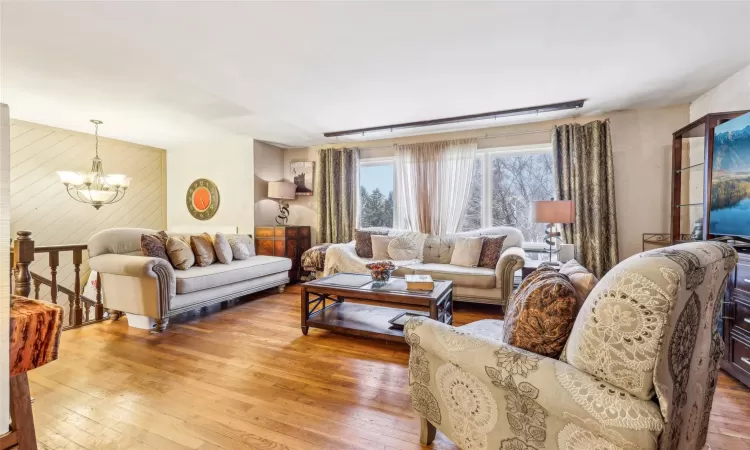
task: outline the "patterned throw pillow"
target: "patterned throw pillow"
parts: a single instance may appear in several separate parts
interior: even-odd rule
[[[226,237],[221,232],[217,232],[214,239],[213,243],[215,252],[218,259],[221,263],[226,264],[230,264],[233,257],[233,253],[230,245]]]
[[[388,245],[388,254],[392,260],[414,260],[420,258],[420,250],[424,245],[424,241],[427,235],[420,233],[405,233],[394,238]]]
[[[525,279],[509,300],[504,322],[503,341],[510,345],[552,358],[557,358],[563,349],[575,322],[577,311],[577,293],[567,277],[548,267],[544,267],[536,270]]]
[[[169,262],[169,258],[166,251],[165,245],[166,239],[162,240],[163,236],[161,235],[153,235],[143,234],[141,237],[140,245],[143,256],[154,257],[161,258]],[[163,233],[165,237],[167,235],[162,231],[158,233]]]
[[[166,247],[170,262],[176,269],[183,270],[187,270],[195,264],[195,257],[187,238],[183,237],[169,237],[166,244]]]
[[[505,235],[487,235],[483,237],[483,242],[479,260],[478,267],[495,269],[502,253],[503,244],[507,236]]]
[[[236,237],[227,238],[232,254],[234,260],[243,260],[248,259],[251,255],[250,249],[246,243]]]
[[[581,306],[598,282],[598,279],[576,260],[574,259],[568,261],[560,268],[559,272],[569,278],[571,283],[575,288],[579,298],[578,306]]]
[[[457,237],[454,251],[451,257],[450,264],[465,267],[469,267],[473,268],[478,266],[479,259],[481,254],[483,238],[481,237],[462,237]]]
[[[213,240],[208,233],[204,233],[198,236],[190,236],[191,244],[191,248],[195,256],[195,264],[200,267],[204,267],[214,263],[217,259],[213,244]]]
[[[388,235],[388,229],[383,229],[381,230],[355,230],[354,236],[355,238],[355,250],[357,255],[363,258],[373,258],[373,252],[371,235]]]

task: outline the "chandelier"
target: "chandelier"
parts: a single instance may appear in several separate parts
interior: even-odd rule
[[[121,200],[130,184],[131,178],[121,174],[104,174],[102,162],[98,154],[98,126],[104,122],[92,118],[91,122],[95,125],[95,147],[96,155],[92,160],[91,172],[58,171],[57,173],[71,198],[82,203],[91,204],[97,211],[103,205],[117,202]]]

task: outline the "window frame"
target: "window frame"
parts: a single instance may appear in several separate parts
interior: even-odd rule
[[[359,161],[359,166],[357,172],[357,193],[356,206],[357,210],[356,219],[356,228],[361,228],[361,200],[360,193],[361,187],[360,172],[363,167],[374,166],[391,165],[393,172],[393,191],[394,201],[393,224],[390,228],[396,228],[396,226],[400,221],[400,217],[398,217],[398,201],[396,177],[396,160],[395,156],[376,157],[361,159]]]
[[[492,219],[491,200],[492,196],[491,187],[492,167],[491,163],[493,158],[500,155],[505,156],[514,156],[552,153],[552,143],[543,143],[541,144],[534,144],[515,146],[495,147],[483,149],[478,149],[476,153],[476,158],[481,160],[482,166],[481,213],[480,228],[485,228],[492,227]]]

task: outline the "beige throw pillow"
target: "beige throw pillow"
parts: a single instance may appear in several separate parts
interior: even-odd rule
[[[371,235],[372,245],[372,249],[373,259],[378,260],[387,260],[392,259],[388,252],[388,247],[391,241],[396,238],[382,235]]]
[[[454,250],[449,264],[473,268],[478,266],[482,248],[483,241],[483,237],[464,237],[462,236],[457,238]]]
[[[576,260],[573,259],[568,261],[559,269],[559,273],[567,276],[575,289],[579,300],[578,305],[579,309],[598,282],[598,279]]]
[[[204,233],[198,236],[190,236],[191,243],[191,247],[195,256],[195,261],[197,266],[204,267],[214,263],[217,259],[213,244],[213,239],[208,233]]]
[[[230,264],[233,258],[233,253],[229,243],[227,239],[221,232],[217,232],[213,241],[213,245],[218,259],[221,263],[226,264]]]
[[[186,238],[180,237],[168,237],[166,244],[166,248],[171,264],[177,269],[182,270],[186,270],[195,264],[195,257],[191,249],[191,247]]]
[[[236,237],[229,237],[228,242],[230,246],[233,258],[233,259],[238,260],[243,260],[248,259],[251,255],[250,249],[248,245],[240,239]]]

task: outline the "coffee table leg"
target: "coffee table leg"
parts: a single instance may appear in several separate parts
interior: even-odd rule
[[[430,313],[429,317],[434,320],[439,321],[438,306],[437,301],[431,301],[430,304],[430,309],[429,313]]]
[[[307,319],[309,318],[309,294],[304,286],[301,291],[301,328],[303,335],[307,335],[308,333]]]

